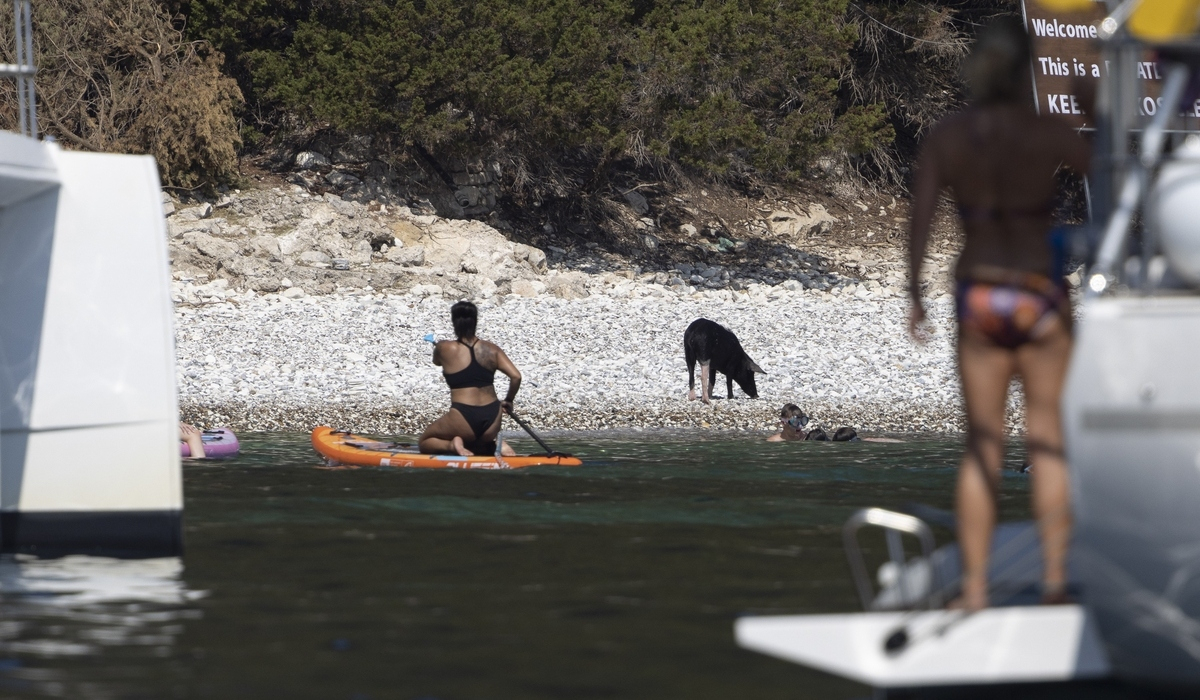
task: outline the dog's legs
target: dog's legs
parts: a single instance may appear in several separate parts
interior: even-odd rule
[[[696,398],[695,389],[695,356],[685,342],[685,353],[689,376],[689,385],[688,400],[693,402]],[[701,371],[703,374],[703,367]],[[702,382],[703,385],[703,377]]]
[[[702,384],[701,399],[705,404],[711,404],[710,395],[712,380],[710,373],[710,363],[702,362],[700,364],[701,386]]]
[[[727,391],[726,400],[733,400],[733,389],[732,391],[733,381],[732,376],[726,374],[727,384]]]

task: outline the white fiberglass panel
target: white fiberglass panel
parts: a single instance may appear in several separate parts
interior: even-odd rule
[[[169,419],[176,415],[172,322],[166,238],[159,183],[152,157],[63,152],[58,155],[61,186],[47,292],[34,400],[29,425],[31,429],[92,426]]]
[[[0,209],[0,429],[9,430],[28,428],[32,413],[41,345],[57,203],[57,189]]]
[[[1071,556],[1085,596],[1107,641],[1115,673],[1166,682],[1200,682],[1200,517],[1200,379],[1200,297],[1101,298],[1087,303],[1081,320],[1063,406],[1075,525]]]
[[[1119,523],[1128,534],[1143,533],[1158,543],[1176,537],[1189,541],[1200,532],[1200,522],[1194,516],[1200,500],[1200,298],[1105,299],[1088,303],[1080,326],[1063,405],[1069,462],[1072,470],[1073,510],[1082,532],[1095,520],[1109,529]]]
[[[41,157],[57,176],[58,185],[0,207],[0,429],[0,509],[30,511],[178,510],[182,505],[171,304],[165,227],[156,168],[151,157],[62,152],[54,146],[26,139],[0,158],[0,166],[26,150]],[[0,200],[11,183],[0,167]]]
[[[1096,416],[1096,412],[1133,411],[1144,415],[1134,421],[1149,428],[1162,427],[1146,423],[1154,413],[1200,408],[1200,373],[1197,359],[1200,355],[1200,297],[1152,297],[1140,299],[1104,299],[1087,302],[1079,325],[1068,390],[1070,395],[1068,407],[1090,415],[1089,424],[1102,428],[1105,418]],[[1109,419],[1107,424],[1119,429],[1133,429],[1135,423]]]
[[[52,155],[59,151],[56,146],[9,132],[0,131],[0,207],[6,207],[42,193],[58,185],[58,180]]]
[[[166,420],[147,423],[27,433],[7,434],[0,440],[0,465],[25,464],[25,469],[5,468],[0,486],[0,509],[27,512],[179,510],[183,507],[178,475],[180,461],[177,423]]]
[[[960,611],[945,611],[749,617],[739,619],[734,629],[739,646],[879,687],[897,687],[1057,681],[1101,677],[1108,674],[1108,663],[1087,610],[1077,605],[991,608],[970,615]],[[908,633],[908,644],[896,653],[885,651],[884,642],[903,626]]]

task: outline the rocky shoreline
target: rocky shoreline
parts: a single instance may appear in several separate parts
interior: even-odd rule
[[[474,298],[481,306],[480,335],[501,345],[527,377],[516,407],[539,428],[573,430],[636,428],[772,429],[780,404],[798,402],[825,428],[849,424],[867,431],[956,431],[963,427],[951,348],[952,300],[944,291],[952,251],[933,251],[926,281],[934,338],[924,346],[913,345],[905,333],[904,265],[900,250],[887,246],[813,250],[804,240],[822,226],[817,216],[809,229],[780,214],[787,230],[774,236],[772,256],[755,261],[737,253],[745,241],[729,241],[729,262],[679,261],[664,269],[643,269],[590,248],[544,250],[516,243],[481,221],[448,220],[400,206],[353,202],[289,186],[228,194],[218,202],[186,207],[167,201],[174,283],[180,401],[184,419],[204,425],[228,425],[237,430],[307,430],[321,423],[371,433],[414,434],[447,409],[447,392],[423,335],[450,336],[448,307],[456,298]],[[768,375],[759,378],[759,399],[716,400],[711,408],[686,400],[687,374],[682,351],[683,329],[699,315],[729,326]]]
[[[516,407],[538,427],[579,430],[639,427],[771,429],[780,404],[798,402],[824,427],[848,424],[871,430],[897,431],[918,430],[951,431],[959,428],[957,390],[948,340],[949,300],[931,302],[938,332],[927,346],[913,346],[904,334],[905,304],[898,300],[822,300],[814,294],[786,293],[759,303],[754,300],[641,295],[650,285],[638,285],[623,297],[601,293],[577,300],[510,295],[481,301],[481,336],[501,344],[526,377]],[[429,363],[431,346],[422,339],[427,332],[449,337],[448,297],[361,292],[295,299],[277,295],[234,296],[223,303],[179,310],[177,317],[181,401],[186,418],[208,425],[226,424],[242,430],[304,430],[324,423],[368,432],[413,434],[446,410],[449,398],[438,368]],[[716,400],[711,408],[686,400],[687,377],[681,341],[685,325],[701,314],[735,328],[749,354],[769,373],[759,378],[759,399],[745,399],[735,384],[735,401]]]
[[[432,208],[346,199],[331,193],[316,195],[296,184],[224,194],[218,201],[187,206],[165,197],[174,279],[187,284],[176,289],[181,303],[202,303],[223,297],[231,289],[300,296],[369,288],[379,291],[438,293],[477,298],[509,294],[533,296],[546,292],[567,299],[587,297],[592,288],[629,279],[691,294],[699,290],[747,291],[754,285],[834,292],[900,294],[905,284],[904,264],[890,243],[845,248],[832,258],[828,241],[822,239],[838,221],[819,203],[774,210],[738,223],[745,235],[735,241],[726,229],[708,229],[702,235],[695,224],[684,223],[672,234],[687,238],[674,260],[654,255],[655,263],[645,263],[601,249],[594,241],[582,241],[567,248],[550,245],[545,250],[509,240],[501,231],[481,221],[439,218]],[[657,252],[663,235],[651,217],[636,221],[643,231],[644,252]],[[898,226],[893,198],[892,210],[880,206],[878,217]],[[945,254],[934,252],[934,271],[945,271]],[[645,209],[644,200],[634,200],[629,209],[630,217]]]

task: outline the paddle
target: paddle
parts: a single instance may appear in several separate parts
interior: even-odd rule
[[[572,455],[555,451],[550,448],[535,431],[510,408],[506,406],[505,410],[518,424],[521,428],[533,438],[546,452],[548,456],[563,456],[568,457]]]

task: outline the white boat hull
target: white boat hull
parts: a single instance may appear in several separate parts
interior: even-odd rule
[[[0,548],[33,551],[93,549],[178,551],[182,495],[178,439],[172,308],[161,192],[154,160],[150,157],[72,152],[9,133],[0,135]]]
[[[734,629],[739,646],[882,688],[1063,681],[1099,678],[1109,675],[1109,663],[1089,611],[1078,605],[993,608],[969,615],[954,611],[901,612],[754,617],[739,618]],[[902,625],[907,630],[909,642],[898,654],[885,652],[884,643]]]
[[[1075,526],[1071,563],[1110,650],[1115,672],[1123,676],[1169,683],[1200,684],[1200,515],[1195,504],[1200,503],[1200,370],[1200,296],[1158,297],[1142,298],[1105,298],[1087,302],[1079,330],[1064,402],[1064,420],[1072,482],[1072,503]]]

